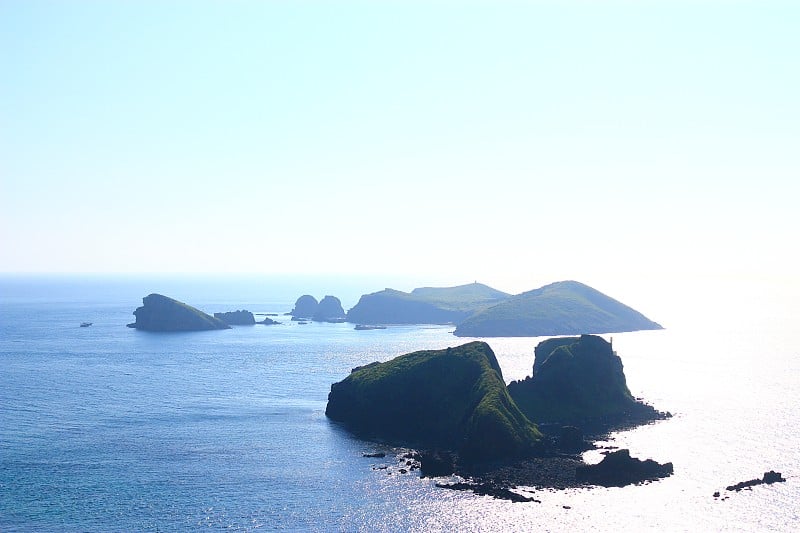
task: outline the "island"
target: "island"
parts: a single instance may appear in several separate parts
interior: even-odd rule
[[[397,472],[404,473],[418,469],[423,477],[439,477],[455,473],[468,480],[464,483],[436,485],[519,501],[531,501],[508,489],[514,485],[560,488],[583,486],[589,484],[609,486],[643,482],[672,475],[672,464],[632,458],[628,450],[608,451],[606,459],[596,466],[583,463],[580,453],[595,446],[584,441],[584,429],[597,439],[621,423],[636,424],[668,416],[634,399],[628,390],[620,359],[604,339],[589,334],[573,338],[551,339],[539,345],[536,377],[505,385],[497,359],[488,344],[478,341],[440,350],[424,350],[354,368],[345,379],[331,386],[325,414],[361,438],[377,441],[385,445],[415,448],[398,456]]]
[[[326,295],[318,304],[315,311],[312,316],[312,320],[319,322],[344,322],[346,318],[345,312],[339,299],[334,296]]]
[[[569,424],[587,429],[608,429],[618,424],[642,423],[663,418],[667,415],[634,398],[628,389],[621,359],[613,350],[611,343],[596,335],[583,335],[579,337],[556,338],[543,341],[536,348],[532,376],[520,381],[513,381],[508,386],[508,392],[527,418],[539,424],[550,423]]]
[[[143,306],[137,308],[133,313],[136,318],[135,322],[126,326],[140,330],[166,332],[212,330],[221,329],[230,329],[229,325],[217,318],[211,316],[189,305],[163,295],[154,293],[143,298]]]
[[[661,325],[652,321],[639,312],[589,286],[576,281],[561,281],[508,298],[492,306],[479,310],[459,323],[454,332],[455,336],[470,337],[504,337],[573,335],[587,333],[606,333],[662,329]]]
[[[250,311],[244,310],[237,310],[237,311],[217,313],[214,313],[214,317],[219,319],[229,325],[253,325],[256,323],[254,315]]]
[[[347,321],[363,325],[386,324],[457,324],[473,314],[478,310],[493,305],[510,297],[508,294],[476,282],[471,284],[441,288],[429,287],[417,288],[409,293],[389,288],[381,291],[361,296],[358,303],[347,314]]]
[[[359,435],[422,448],[455,451],[463,462],[472,462],[514,457],[523,457],[532,454],[542,436],[537,427],[525,417],[508,394],[497,359],[488,344],[477,341],[453,348],[413,352],[382,363],[375,363],[355,368],[347,378],[332,385],[325,414]]]
[[[311,319],[317,311],[319,303],[316,298],[307,294],[299,297],[296,301],[294,308],[289,313],[293,318],[293,320]]]

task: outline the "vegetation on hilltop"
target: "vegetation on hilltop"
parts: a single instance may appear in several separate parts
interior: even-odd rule
[[[482,284],[474,283],[455,287],[441,288],[418,288],[408,293],[389,288],[375,293],[363,295],[358,302],[347,314],[347,320],[352,323],[373,324],[419,324],[423,323],[438,324],[459,323],[479,309],[492,305],[509,297],[507,294]]]
[[[458,336],[488,337],[501,336],[536,336],[567,335],[661,329],[660,325],[650,320],[637,311],[584,284],[574,281],[561,281],[511,297],[493,306],[480,310],[459,324],[454,333]]]
[[[541,436],[537,428],[523,415],[509,395],[494,353],[485,342],[472,342],[459,347],[410,353],[383,363],[374,363],[356,369],[344,380],[332,385],[326,410],[327,416],[342,423],[360,435],[402,444],[457,451],[463,459],[475,461],[523,456],[531,452]]]
[[[533,377],[508,384],[508,392],[525,415],[535,423],[578,423],[613,419],[619,417],[628,417],[657,419],[661,417],[656,410],[635,400],[628,389],[621,359],[613,352],[611,344],[600,337],[592,335],[583,335],[577,338],[550,339],[540,344],[536,351],[535,371]]]

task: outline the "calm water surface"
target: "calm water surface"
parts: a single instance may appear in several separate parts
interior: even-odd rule
[[[354,438],[323,416],[330,384],[345,377],[352,367],[419,349],[451,347],[469,340],[452,337],[452,327],[398,327],[357,333],[348,323],[238,327],[224,331],[168,334],[145,333],[124,327],[145,294],[159,290],[210,312],[247,308],[254,312],[286,312],[303,289],[276,282],[253,287],[102,280],[21,280],[2,279],[0,318],[0,531],[256,530],[381,531],[666,530],[671,531],[776,530],[793,531],[800,528],[800,359],[794,336],[799,324],[795,300],[756,290],[733,301],[709,298],[711,307],[664,308],[666,331],[613,334],[615,350],[622,357],[631,390],[657,407],[675,413],[674,419],[614,435],[610,444],[629,447],[635,456],[674,462],[676,475],[656,483],[627,488],[536,491],[540,503],[518,504],[434,488],[435,481],[400,474],[391,449]],[[507,381],[529,375],[537,339],[487,339],[496,352]],[[770,468],[783,472],[788,483],[763,486],[716,501],[711,494],[735,482],[757,477]],[[346,307],[353,306],[359,293],[354,282],[339,289]],[[364,459],[363,452],[388,451],[387,459]],[[587,461],[599,461],[597,452],[588,452]],[[77,327],[82,320],[95,323],[89,328]]]

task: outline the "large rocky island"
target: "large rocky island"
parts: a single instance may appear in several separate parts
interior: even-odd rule
[[[456,451],[463,460],[479,461],[531,455],[541,437],[540,432],[520,411],[509,396],[495,355],[485,342],[473,342],[454,348],[410,353],[383,363],[375,363],[355,369],[346,379],[332,385],[326,410],[327,417],[340,422],[359,435],[423,448]]]
[[[443,288],[424,287],[415,289],[408,293],[388,288],[382,291],[363,295],[358,302],[347,314],[347,322],[359,324],[456,324],[455,335],[475,337],[572,335],[586,333],[606,333],[658,329],[662,327],[630,307],[584,284],[574,281],[561,281],[514,296],[479,283]]]
[[[561,281],[511,297],[493,306],[481,309],[460,323],[454,332],[456,336],[468,336],[472,337],[573,335],[587,333],[606,333],[661,329],[660,325],[633,309],[587,285],[574,281]]]
[[[347,378],[332,385],[326,410],[327,417],[339,422],[359,436],[395,446],[413,446],[421,451],[401,456],[406,465],[413,463],[413,457],[419,457],[423,475],[446,475],[457,472],[472,482],[437,486],[520,500],[506,489],[514,485],[557,487],[638,483],[672,474],[672,465],[638,460],[624,450],[596,466],[585,466],[578,453],[588,448],[581,432],[587,428],[596,435],[626,422],[636,424],[666,416],[633,399],[627,387],[620,359],[602,338],[586,334],[577,338],[551,339],[539,345],[535,377],[506,387],[496,357],[487,343],[477,341],[452,348],[414,352],[382,363],[377,362],[355,368]]]
[[[143,298],[143,306],[137,308],[133,313],[136,318],[136,322],[126,325],[132,328],[149,331],[169,332],[182,331],[194,331],[224,329],[230,329],[229,325],[224,322],[180,301],[158,294],[153,293]]]

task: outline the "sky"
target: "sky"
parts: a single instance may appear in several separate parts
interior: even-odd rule
[[[0,5],[0,272],[298,274],[407,275],[434,285],[481,281],[513,293],[561,279],[575,279],[603,288],[669,286],[689,277],[760,278],[798,284],[800,165],[800,3],[757,1],[361,1],[77,1],[1,0]]]

